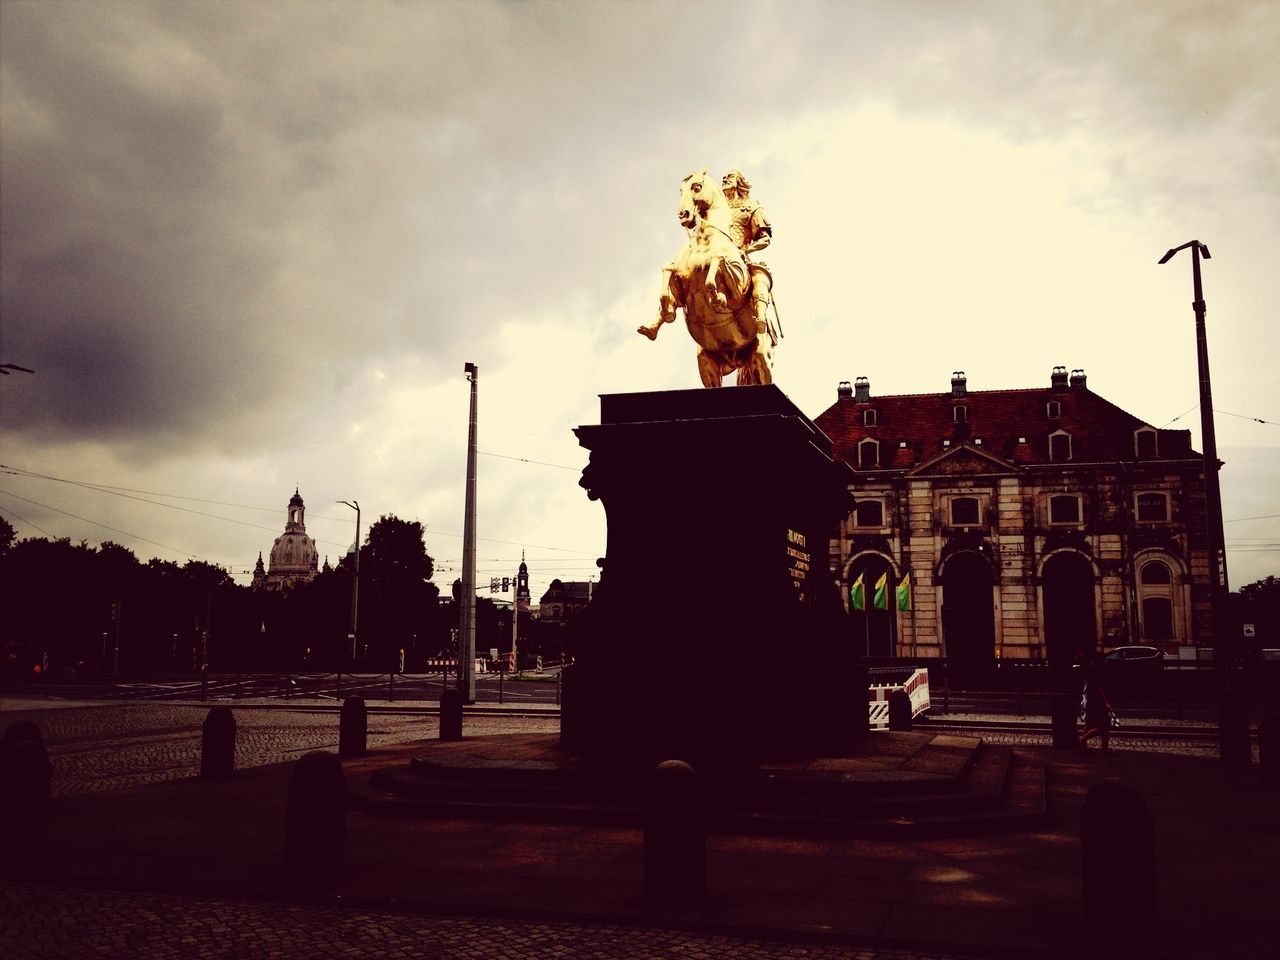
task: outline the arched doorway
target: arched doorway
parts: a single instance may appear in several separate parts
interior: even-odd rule
[[[1095,608],[1093,567],[1087,558],[1077,552],[1065,551],[1051,555],[1042,569],[1043,622],[1047,658],[1051,667],[1069,667],[1075,660],[1078,648],[1089,654],[1095,650],[1097,641],[1097,620]]]
[[[1174,609],[1174,577],[1171,565],[1162,557],[1147,555],[1138,561],[1137,587],[1139,601],[1140,635],[1144,643],[1170,643],[1178,641]]]
[[[861,574],[864,587],[864,610],[856,610],[850,602],[851,623],[854,634],[854,649],[872,657],[891,657],[896,655],[896,598],[895,589],[897,582],[892,566],[886,558],[877,554],[865,554],[855,559],[849,570],[848,583],[852,586]],[[876,609],[873,603],[876,585],[882,576],[886,577],[886,609]]]
[[[945,651],[953,676],[967,675],[986,668],[993,662],[995,653],[995,622],[993,600],[993,572],[987,560],[976,552],[965,551],[957,553],[947,560],[941,572],[942,596],[941,618]]]

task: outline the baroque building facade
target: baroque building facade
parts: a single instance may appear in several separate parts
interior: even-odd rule
[[[274,541],[269,557],[269,565],[264,567],[261,552],[257,561],[251,585],[251,589],[280,590],[291,588],[296,584],[312,581],[318,573],[318,556],[314,539],[307,535],[305,525],[305,504],[296,487],[295,492],[287,505],[285,531]]]
[[[540,600],[538,618],[543,623],[563,626],[580,613],[591,600],[593,583],[588,581],[563,581],[553,578]]]
[[[953,374],[950,393],[872,396],[867,378],[839,384],[837,401],[814,421],[833,440],[835,456],[853,466],[853,506],[830,547],[830,562],[851,608],[850,589],[861,579],[866,598],[864,611],[850,609],[856,644],[872,656],[942,657],[976,666],[1011,657],[1067,665],[1083,652],[1130,644],[1156,645],[1172,658],[1195,658],[1198,647],[1212,645],[1209,569],[1203,460],[1190,446],[1190,431],[1157,429],[1090,391],[1083,371],[1056,367],[1046,388],[970,391],[963,372]],[[873,606],[874,588],[887,584],[887,610]],[[909,602],[895,603],[895,589],[909,575]]]

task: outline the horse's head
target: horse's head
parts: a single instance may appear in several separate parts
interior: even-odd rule
[[[678,216],[680,224],[687,229],[694,229],[699,219],[706,220],[712,212],[724,209],[726,205],[726,200],[720,185],[716,179],[707,177],[707,168],[703,167],[685,177],[682,184]]]

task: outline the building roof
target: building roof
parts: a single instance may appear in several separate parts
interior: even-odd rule
[[[879,470],[907,470],[962,444],[974,446],[995,457],[1019,465],[1059,463],[1050,459],[1050,435],[1063,431],[1071,437],[1071,462],[1133,461],[1138,459],[1135,432],[1142,428],[1156,429],[1156,455],[1143,455],[1144,460],[1185,459],[1198,456],[1190,447],[1190,431],[1157,429],[1088,389],[1082,370],[1073,374],[1068,384],[1065,370],[1057,369],[1046,387],[969,391],[963,374],[955,375],[952,392],[871,396],[868,382],[860,379],[857,392],[841,384],[836,402],[814,420],[834,443],[833,456],[859,468],[858,444],[868,438],[879,441]],[[1049,403],[1058,402],[1058,416],[1050,417]],[[874,411],[874,425],[865,422],[865,411]],[[962,421],[957,422],[955,407],[965,407]]]
[[[562,581],[554,578],[549,585],[548,589],[541,597],[540,603],[561,602],[578,602],[585,603],[590,599],[591,583],[584,581]]]

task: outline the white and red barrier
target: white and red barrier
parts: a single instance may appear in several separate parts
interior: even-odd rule
[[[895,691],[904,690],[910,698],[913,719],[930,708],[928,669],[916,668],[903,682],[869,685],[868,690],[869,723],[872,728],[887,728],[889,720],[889,697]]]

